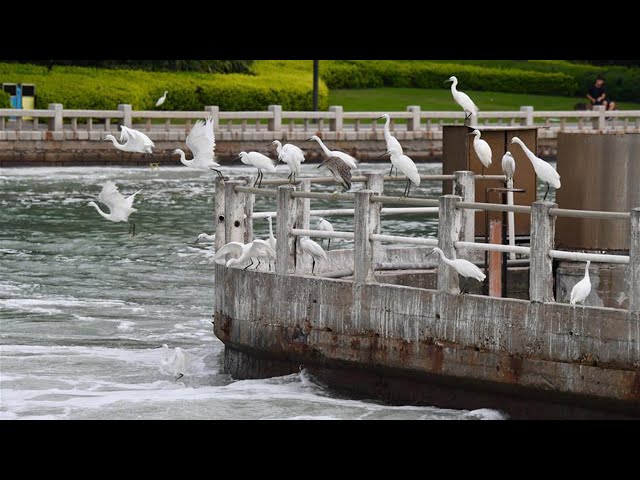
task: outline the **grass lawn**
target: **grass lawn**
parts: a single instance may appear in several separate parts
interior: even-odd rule
[[[433,111],[454,111],[460,109],[453,99],[449,88],[443,89],[397,88],[376,88],[368,89],[329,90],[329,105],[342,105],[346,111],[405,111],[408,105],[420,105],[422,110]],[[587,101],[586,98],[490,92],[472,91],[468,92],[481,111],[508,111],[519,110],[520,106],[531,105],[536,110],[573,110],[576,103]],[[640,103],[620,102],[617,109],[634,110],[640,110]]]

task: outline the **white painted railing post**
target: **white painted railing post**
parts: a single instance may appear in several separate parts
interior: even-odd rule
[[[225,198],[225,239],[226,243],[234,241],[236,242],[245,243],[245,202],[246,198],[245,194],[236,192],[234,188],[237,186],[242,186],[246,183],[241,180],[228,180],[224,182]]]
[[[125,127],[131,128],[132,126],[132,108],[130,104],[119,104],[117,108],[124,113],[124,116],[121,122]]]
[[[406,110],[413,114],[411,118],[408,119],[407,124],[407,131],[411,131],[416,132],[420,130],[420,120],[421,106],[408,106]]]
[[[384,191],[384,175],[381,173],[365,173],[364,175],[366,178],[365,189],[373,192],[373,195],[382,195]],[[371,203],[369,207],[370,217],[376,220],[371,223],[373,224],[372,233],[379,234],[381,233],[381,223],[380,219],[382,204],[380,203]],[[382,252],[380,241],[373,241],[373,246],[374,264],[377,259],[380,258]]]
[[[461,201],[461,197],[454,195],[444,195],[439,198],[439,216],[438,239],[438,246],[443,252],[445,256],[451,259],[456,258],[455,247],[455,242],[459,241],[459,235],[461,227],[461,210],[456,208],[456,204]],[[438,268],[437,279],[437,289],[442,292],[456,294],[460,292],[457,272],[446,264],[440,259]]]
[[[330,131],[335,132],[341,132],[343,128],[343,106],[330,106],[329,109],[330,112],[334,113],[334,116],[330,120]]]
[[[557,204],[549,201],[537,201],[532,204],[531,215],[530,260],[530,283],[529,290],[530,302],[554,302],[553,289],[554,280],[552,268],[553,260],[549,254],[554,245],[555,226],[556,216],[548,214],[551,208],[557,208]]]
[[[629,283],[629,310],[633,313],[640,314],[640,207],[631,209],[630,226],[630,239],[629,260],[627,276]]]
[[[295,190],[294,185],[282,185],[278,187],[277,200],[277,226],[276,230],[277,248],[276,273],[282,275],[294,273],[295,269],[295,250],[296,238],[291,233],[296,217],[296,203],[290,194]]]
[[[295,198],[295,211],[294,228],[301,229],[310,229],[310,198]],[[303,253],[299,245],[299,237],[295,237],[296,245],[295,251],[296,255],[295,270],[297,274],[311,274],[312,264],[311,257],[308,255]],[[303,180],[296,186],[296,191],[301,191],[310,192],[311,188],[310,180]]]
[[[219,129],[219,106],[207,106],[206,105],[205,110],[213,119],[214,129]]]
[[[54,111],[54,117],[49,119],[49,130],[57,132],[63,130],[63,104],[57,103],[48,103],[48,109]]]
[[[356,283],[370,283],[375,282],[374,267],[374,241],[371,240],[371,235],[378,230],[380,221],[380,209],[378,208],[380,204],[371,202],[371,197],[375,194],[370,190],[361,190],[355,193],[354,216],[354,279]]]
[[[243,216],[244,220],[244,238],[243,242],[246,243],[252,242],[254,238],[253,227],[253,212],[255,201],[255,194],[240,194],[244,196],[244,206],[243,208],[244,212]],[[241,176],[237,179],[242,181],[244,185],[252,185],[256,178],[249,176]]]
[[[281,134],[282,126],[282,105],[269,105],[268,110],[273,113],[273,118],[268,120],[268,128],[270,132],[274,132],[278,137],[278,139]]]
[[[606,124],[606,110],[604,106],[602,105],[598,105],[593,107],[594,110],[598,112],[597,125],[597,130],[602,131],[606,130],[607,125]]]
[[[453,195],[461,197],[463,202],[475,202],[475,176],[473,171],[456,171],[454,173],[455,179],[453,183]],[[460,235],[461,241],[468,242],[475,242],[475,210],[469,209],[463,209],[461,212],[461,226]]]
[[[520,106],[520,111],[526,113],[526,117],[523,119],[521,119],[521,125],[524,126],[533,126],[534,124],[534,116],[533,118],[534,107],[532,106]]]
[[[215,219],[214,217],[215,233],[216,237],[214,242],[215,250],[218,251],[226,243],[225,218],[226,213],[225,210],[225,181],[218,177],[216,177],[214,181],[215,195]]]

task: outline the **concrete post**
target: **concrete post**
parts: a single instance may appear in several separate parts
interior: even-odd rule
[[[381,195],[384,191],[384,176],[380,173],[365,173],[366,181],[365,190],[369,190],[373,192],[374,195]],[[381,222],[380,220],[382,204],[378,203],[370,203],[369,210],[371,219],[372,218],[376,220],[372,222],[371,233],[380,234],[381,232]],[[381,255],[381,246],[379,241],[373,241],[373,257],[374,265]]]
[[[243,242],[246,243],[252,242],[254,238],[253,227],[253,210],[255,202],[255,195],[251,194],[239,194],[244,196],[244,211],[243,215],[244,221],[244,238]],[[242,181],[244,185],[252,185],[254,180],[252,176],[243,176],[238,178]]]
[[[456,258],[454,243],[459,240],[459,235],[461,227],[461,214],[460,210],[456,208],[456,203],[461,201],[461,197],[454,195],[444,195],[439,198],[439,216],[438,245],[446,257],[450,259]],[[437,287],[439,291],[449,293],[456,294],[460,292],[459,287],[458,275],[456,271],[440,260],[437,277]]]
[[[475,202],[475,185],[474,172],[470,171],[454,171],[455,179],[453,183],[453,195],[459,196],[465,202]],[[475,211],[471,209],[461,209],[461,226],[460,235],[461,241],[470,242],[475,242]]]
[[[629,256],[630,258],[628,266],[627,276],[629,283],[629,311],[640,314],[640,208],[634,208],[631,210],[630,227],[630,243]]]
[[[226,238],[225,225],[225,181],[218,177],[216,177],[214,181],[215,189],[215,216],[214,220],[215,230],[215,250],[218,251],[226,243],[225,238]]]
[[[603,105],[593,106],[594,111],[598,111],[599,115],[597,119],[597,128],[600,132],[606,130],[606,110],[604,106]]]
[[[291,196],[291,192],[295,189],[293,185],[282,185],[278,187],[277,202],[277,226],[276,230],[277,248],[276,273],[282,275],[294,273],[295,269],[295,237],[291,235],[291,230],[294,226],[296,215],[296,206],[297,204]]]
[[[63,130],[63,104],[57,103],[48,103],[48,109],[54,111],[54,117],[49,120],[49,130],[58,132]]]
[[[527,113],[525,118],[521,120],[521,125],[524,126],[533,126],[534,124],[534,120],[533,116],[534,108],[533,106],[521,106],[519,111]]]
[[[133,127],[132,126],[132,108],[130,104],[119,104],[117,108],[120,111],[124,112],[124,116],[122,120],[121,124],[129,128]]]
[[[278,137],[282,135],[282,106],[278,105],[269,105],[267,110],[273,113],[273,118],[268,120],[268,128],[270,132],[274,132]]]
[[[214,129],[219,129],[219,106],[207,106],[206,105],[205,110],[213,119],[214,127]]]
[[[531,216],[530,259],[530,290],[529,288],[530,301],[537,302],[554,302],[553,289],[554,281],[552,267],[553,260],[549,254],[554,245],[555,225],[556,217],[548,213],[551,208],[557,208],[557,204],[549,201],[537,201],[532,204]]]
[[[343,106],[330,106],[328,111],[335,113],[335,117],[330,119],[330,131],[335,132],[341,132],[343,128]]]
[[[310,198],[295,198],[295,214],[294,227],[300,229],[310,229]],[[296,252],[295,270],[297,274],[311,274],[312,264],[311,258],[309,255],[303,254],[301,248],[299,248],[299,237],[295,237],[296,245],[295,253]],[[311,189],[310,180],[302,180],[296,188],[296,191],[301,191],[310,192]]]
[[[224,185],[225,193],[225,238],[226,244],[233,241],[243,243],[245,240],[245,224],[244,219],[246,194],[235,192],[234,188],[237,186],[242,186],[246,183],[241,180],[227,180]]]
[[[375,208],[380,204],[371,203],[371,198],[374,193],[370,190],[361,190],[355,193],[355,202],[354,207],[355,211],[354,222],[355,243],[354,252],[354,280],[358,283],[370,283],[375,282],[374,269],[374,243],[371,239],[371,234],[375,232],[379,224],[379,208]]]
[[[384,190],[384,178],[383,174],[379,173],[365,173],[364,175],[366,178],[366,190],[371,190],[375,194],[382,194]]]
[[[407,124],[407,131],[411,131],[416,132],[420,130],[420,120],[421,106],[408,106],[406,110],[413,114],[411,118],[408,119]]]

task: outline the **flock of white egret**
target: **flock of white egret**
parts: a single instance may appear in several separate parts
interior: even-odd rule
[[[172,152],[179,155],[182,164],[191,168],[204,171],[215,171],[220,177],[224,178],[215,159],[215,142],[213,118],[196,121],[185,141],[194,158],[187,160],[184,150],[177,149]],[[264,171],[275,173],[277,163],[281,161],[287,165],[290,172],[288,177],[293,184],[299,176],[301,165],[305,160],[305,153],[301,148],[291,143],[283,144],[277,139],[271,143],[276,147],[277,160],[255,151],[239,153],[236,159],[256,168],[258,173],[254,186],[260,188]],[[245,269],[266,257],[271,265],[271,259],[275,259],[276,240],[273,235],[272,220],[269,216],[269,238],[248,243],[229,242],[216,253],[216,259],[226,255],[232,256],[225,264],[230,266],[250,261]],[[405,154],[399,141],[390,132],[391,117],[386,113],[377,118],[385,120],[384,131],[386,150],[381,156],[390,155],[391,176],[394,168],[408,178],[403,196],[409,196],[411,185],[420,186],[420,176],[413,160]],[[351,172],[358,168],[358,159],[340,150],[330,150],[318,136],[314,135],[307,140],[317,142],[327,158],[318,167],[327,167],[334,179],[345,191],[351,189]],[[93,202],[89,203],[106,219],[116,222],[127,222],[130,215],[136,211],[132,206],[137,192],[127,197],[123,196],[113,182],[107,181],[97,199],[109,207],[110,213],[105,213]],[[146,134],[121,125],[120,143],[111,135],[106,135],[105,140],[110,140],[116,148],[128,152],[151,153],[155,145]],[[544,200],[551,186],[558,190],[561,186],[559,174],[549,163],[538,157],[517,137],[513,137],[510,143],[519,145],[531,162],[538,178],[547,184]],[[443,261],[465,278],[473,278],[481,282],[487,277],[478,267],[465,259],[448,259],[440,249],[434,248],[431,253],[438,253]],[[452,97],[465,112],[465,126],[471,116],[477,116],[479,110],[469,95],[457,90],[458,79],[454,75],[444,82],[451,82]],[[488,143],[481,138],[481,132],[475,128],[469,135],[474,135],[473,148],[484,169],[492,164],[493,153]],[[303,252],[308,253],[313,259],[312,274],[316,259],[326,259],[326,254],[321,245],[307,237],[300,237],[299,245]],[[588,261],[585,278],[575,286],[571,293],[571,303],[584,302],[591,288],[588,275]],[[507,151],[502,158],[501,167],[507,178],[507,185],[512,188],[516,164],[511,152]],[[327,231],[333,231],[333,225],[321,217],[317,222],[317,229]],[[195,241],[213,242],[216,236],[203,233]],[[165,102],[168,91],[158,99],[156,106],[160,106]],[[135,233],[135,225],[130,222],[130,232]],[[330,248],[330,238],[326,247]]]

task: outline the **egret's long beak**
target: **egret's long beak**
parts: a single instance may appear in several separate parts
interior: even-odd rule
[[[387,150],[386,152],[378,156],[380,157],[377,158],[380,158],[388,154],[390,154],[389,150],[388,152]]]
[[[443,82],[443,83],[452,82],[450,81],[452,80],[448,79]]]
[[[378,117],[377,116],[376,120],[382,119],[384,117],[382,116]]]
[[[431,252],[427,254],[425,258],[429,256],[435,252],[435,251],[433,248]]]
[[[327,161],[326,159],[325,161],[321,162],[318,166],[317,168],[319,168],[323,166]]]
[[[476,133],[473,132],[469,132],[471,133],[468,133],[468,135],[472,135]]]
[[[235,161],[239,160],[243,157],[239,156],[234,159],[232,160]]]
[[[305,140],[308,141],[310,141],[314,139],[311,137]]]

